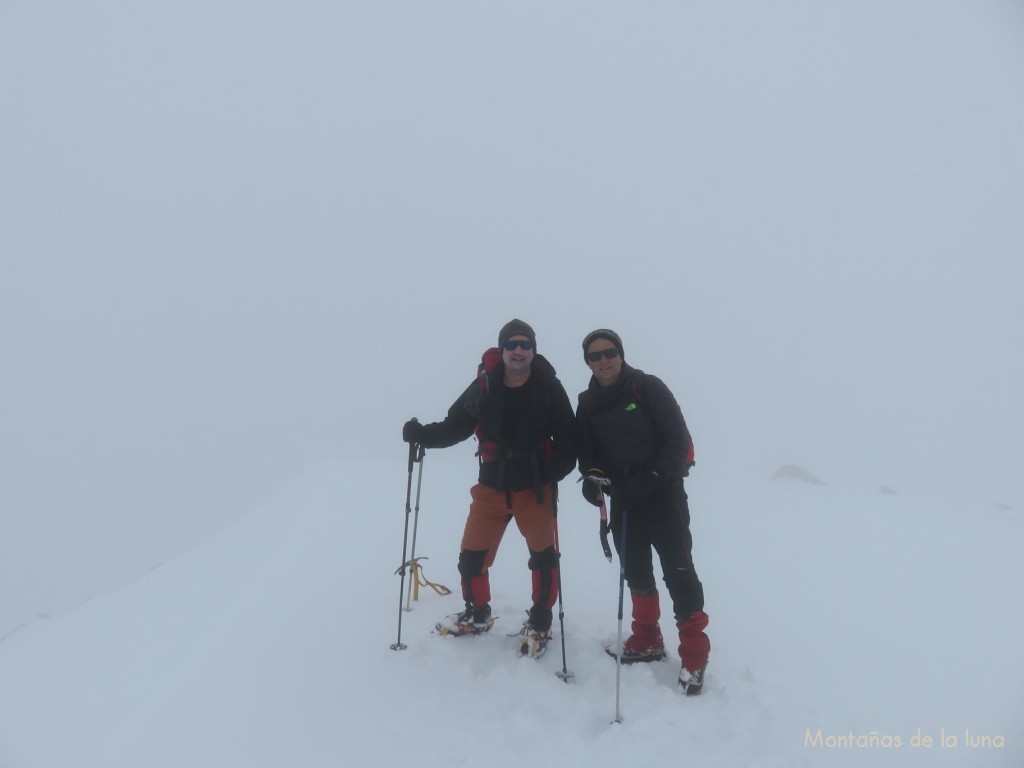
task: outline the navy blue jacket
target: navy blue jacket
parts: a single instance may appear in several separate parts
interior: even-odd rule
[[[592,376],[588,389],[580,394],[577,412],[580,468],[583,473],[592,468],[601,469],[613,482],[639,473],[654,472],[667,485],[670,480],[686,476],[692,461],[692,440],[679,405],[669,389],[660,379],[623,363],[621,379],[613,386],[603,389]]]

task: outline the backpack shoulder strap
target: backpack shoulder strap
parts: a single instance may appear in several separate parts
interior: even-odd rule
[[[644,399],[641,395],[641,390],[646,390],[645,379],[646,377],[644,373],[641,369],[635,369],[635,373],[630,380],[631,388],[638,405],[642,406],[644,405],[643,401]]]

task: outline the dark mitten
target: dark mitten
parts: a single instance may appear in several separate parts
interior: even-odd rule
[[[404,424],[402,433],[403,441],[413,444],[419,444],[422,438],[424,426],[415,419],[411,419]]]
[[[584,478],[582,482],[582,496],[591,504],[600,507],[602,503],[602,488],[588,479]]]
[[[605,472],[601,469],[596,467],[581,471],[583,475],[582,482],[582,493],[585,499],[591,504],[599,507],[603,503],[602,492],[605,487],[595,480],[605,478]]]

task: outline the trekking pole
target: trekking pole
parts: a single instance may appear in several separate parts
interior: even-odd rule
[[[404,585],[406,568],[408,564],[407,554],[409,519],[411,512],[411,498],[413,467],[414,463],[420,462],[419,473],[422,477],[422,461],[424,450],[422,446],[415,443],[410,443],[409,450],[408,470],[407,493],[405,509],[405,525],[403,541],[402,563],[395,573],[401,575],[399,598],[398,623],[398,634],[396,642],[389,647],[393,650],[404,650],[408,647],[401,642],[402,614],[402,602],[405,589]]]
[[[622,657],[624,650],[622,638],[625,568],[627,521],[627,510],[623,509],[622,514],[619,558],[620,562],[620,569],[618,603],[618,617],[616,669],[616,690],[615,719],[612,723],[621,723],[620,704],[621,671],[622,665]]]
[[[562,658],[563,666],[561,671],[555,673],[563,682],[568,683],[575,675],[567,669],[564,622],[564,614],[562,598],[561,566],[557,514],[557,484],[553,482],[551,486],[553,513],[555,553],[558,565],[557,576],[558,580],[557,589],[559,613]]]
[[[422,476],[422,467],[423,447],[419,446],[418,460],[420,464],[418,472],[413,531],[412,546],[409,562],[411,574],[409,589],[406,604],[406,611],[410,611],[412,598],[414,589],[418,590],[420,574],[420,568],[416,556],[416,547]]]

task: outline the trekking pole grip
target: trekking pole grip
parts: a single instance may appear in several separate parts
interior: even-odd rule
[[[422,446],[414,442],[410,442],[409,447],[408,472],[412,472],[414,463],[418,460],[418,456],[422,458]],[[417,418],[413,417],[410,421],[414,423],[419,423]]]

